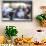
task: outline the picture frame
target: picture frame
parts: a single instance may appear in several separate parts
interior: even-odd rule
[[[3,2],[2,0],[2,20],[5,21],[3,20],[8,21],[32,21],[32,1],[23,1],[25,0],[21,1],[8,1],[4,0]]]

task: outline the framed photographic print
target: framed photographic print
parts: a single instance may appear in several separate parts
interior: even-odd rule
[[[6,20],[15,21],[19,21],[17,20],[22,21],[31,21],[32,19],[32,1],[23,1],[25,0],[21,1],[6,1],[4,0],[2,3],[2,20]]]

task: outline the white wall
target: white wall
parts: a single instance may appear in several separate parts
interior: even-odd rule
[[[23,34],[25,36],[31,36],[32,31],[33,32],[36,32],[37,29],[42,29],[46,30],[46,28],[40,27],[36,21],[35,19],[36,15],[40,14],[41,13],[40,8],[40,6],[45,5],[46,5],[46,0],[33,0],[33,20],[30,22],[13,22],[15,21],[11,22],[7,22],[1,21],[2,20],[1,15],[2,17],[1,10],[1,4],[2,4],[0,0],[0,34],[0,35],[4,34],[6,24],[7,25],[12,25],[16,26],[19,32],[18,31],[18,36],[21,36]]]

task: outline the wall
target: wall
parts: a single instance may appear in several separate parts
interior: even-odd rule
[[[33,13],[32,13],[33,15],[32,16],[33,16],[33,18],[31,22],[14,22],[14,21],[12,22],[11,20],[10,22],[4,22],[4,21],[3,22],[1,16],[2,16],[2,13],[1,13],[1,5],[2,4],[0,0],[0,35],[4,34],[5,28],[6,25],[13,25],[16,26],[19,32],[18,32],[18,36],[21,36],[23,34],[24,36],[31,36],[31,32],[32,34],[35,32],[36,32],[37,29],[43,29],[43,30],[46,30],[46,28],[44,28],[39,26],[35,18],[36,16],[37,15],[41,13],[40,6],[42,6],[42,5],[46,5],[46,0],[33,0]],[[32,32],[33,32],[33,33]]]

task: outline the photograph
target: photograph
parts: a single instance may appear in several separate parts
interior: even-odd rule
[[[30,20],[31,22],[32,18],[32,1],[3,1],[2,4],[2,20],[8,20],[12,21],[17,20],[23,20],[21,21],[25,20],[28,21],[26,20]]]

